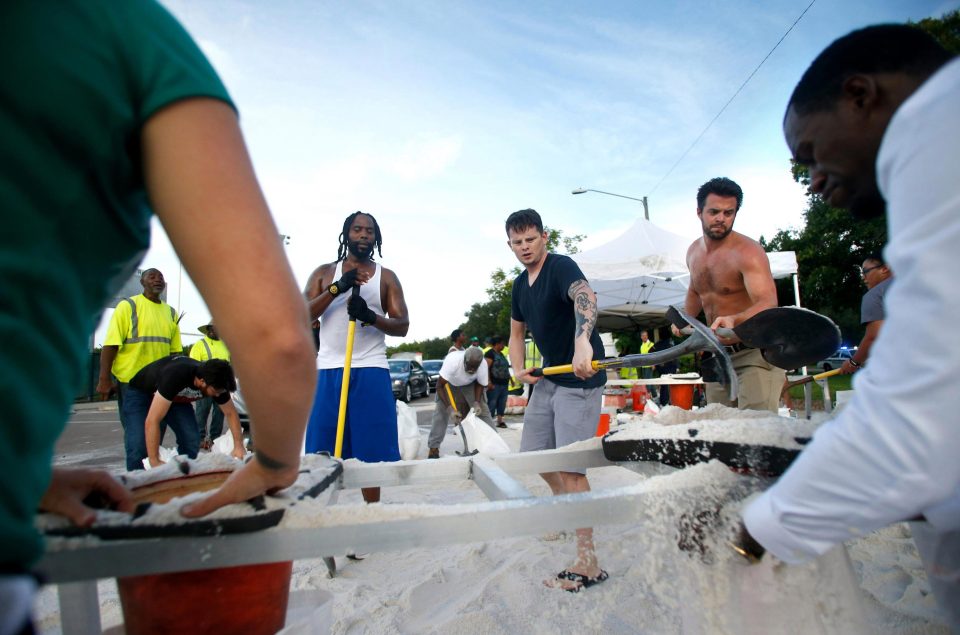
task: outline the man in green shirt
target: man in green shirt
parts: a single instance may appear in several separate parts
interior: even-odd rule
[[[279,243],[261,239],[277,232],[251,166],[233,105],[218,77],[188,34],[161,6],[150,0],[40,0],[0,2],[0,58],[5,59],[0,86],[0,225],[16,230],[0,232],[0,399],[6,409],[0,433],[0,579],[0,625],[4,630],[29,632],[33,579],[28,573],[43,548],[32,521],[37,508],[65,515],[77,524],[92,524],[96,514],[82,502],[92,490],[102,492],[124,511],[133,511],[130,494],[105,472],[51,468],[54,443],[66,424],[72,400],[82,382],[89,341],[107,301],[134,272],[149,244],[151,215],[155,212],[233,349],[233,363],[245,382],[246,403],[257,437],[257,454],[208,497],[184,507],[181,513],[192,518],[295,482],[301,443],[316,380],[305,304]],[[227,272],[245,284],[228,290],[218,283]]]

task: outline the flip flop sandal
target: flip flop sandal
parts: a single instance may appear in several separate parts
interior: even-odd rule
[[[559,587],[568,592],[577,593],[581,590],[600,583],[608,579],[608,573],[602,569],[595,578],[589,578],[584,575],[566,570],[562,570],[556,577],[560,580],[567,580],[579,583],[580,586],[569,588]]]

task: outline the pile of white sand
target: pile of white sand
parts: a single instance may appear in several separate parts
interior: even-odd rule
[[[318,589],[332,593],[330,633],[457,633],[478,635],[528,633],[948,633],[938,621],[936,607],[906,525],[896,525],[849,544],[853,567],[848,567],[842,550],[835,550],[811,566],[788,567],[768,558],[755,567],[744,566],[731,553],[718,550],[710,565],[676,547],[676,522],[683,509],[672,509],[665,499],[658,502],[651,521],[632,526],[608,525],[594,529],[600,565],[611,574],[608,580],[577,595],[544,587],[542,582],[570,564],[576,552],[573,537],[507,537],[490,542],[370,554],[360,562],[337,557],[338,575],[330,580],[322,560],[297,561],[294,566],[292,589],[294,599],[309,600]],[[384,489],[382,511],[389,516],[404,514],[401,506],[452,505],[486,500],[471,481],[443,485]],[[647,476],[614,466],[588,471],[593,490],[641,487],[659,491],[673,479],[725,479],[722,466],[711,464],[687,469],[684,475],[654,468]],[[42,590],[35,608],[40,633],[62,632],[54,587]],[[114,581],[99,583],[104,629],[118,626],[122,619]],[[338,496],[344,517],[363,506],[359,491],[344,491]],[[684,424],[689,416],[667,409],[655,423]],[[519,478],[533,492],[545,496],[550,491],[537,476]],[[520,426],[513,424],[501,434],[513,450],[519,446]],[[459,437],[448,434],[440,451],[447,456],[462,447]],[[731,413],[700,411],[699,427]],[[298,623],[296,632],[323,632],[321,623]],[[743,418],[727,419],[734,426]]]

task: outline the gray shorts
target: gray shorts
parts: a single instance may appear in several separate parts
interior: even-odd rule
[[[580,389],[559,386],[551,381],[545,379],[538,382],[524,413],[524,424],[520,448],[521,452],[553,449],[594,437],[598,426],[603,392],[603,387]]]

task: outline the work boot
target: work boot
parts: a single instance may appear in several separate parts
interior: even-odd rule
[[[497,425],[498,428],[508,428],[508,427],[503,420],[498,420]]]
[[[439,459],[440,457],[439,452],[439,448],[429,448],[428,459]]]

